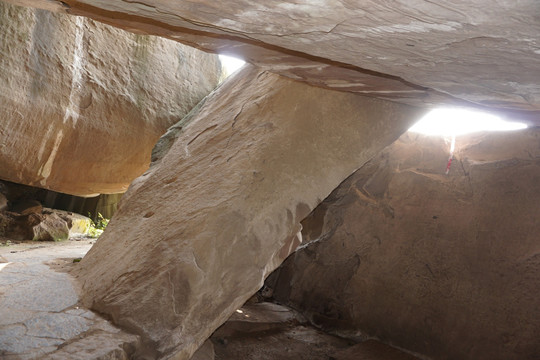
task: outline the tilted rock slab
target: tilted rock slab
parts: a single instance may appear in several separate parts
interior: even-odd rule
[[[178,121],[218,84],[220,73],[220,64],[216,56],[204,53],[169,40],[143,35],[136,35],[84,18],[19,7],[0,2],[0,116],[0,178],[11,181],[77,195],[124,192],[132,180],[147,170],[153,144],[167,128]]]
[[[221,86],[206,102],[183,130],[164,158],[133,183],[122,199],[119,209],[104,233],[81,263],[80,281],[82,285],[84,302],[92,308],[108,315],[118,324],[142,336],[147,341],[139,356],[151,358],[186,359],[238,308],[260,288],[266,276],[286,258],[299,244],[300,221],[346,177],[408,128],[424,112],[415,108],[347,93],[325,90],[247,67]]]
[[[303,223],[304,246],[288,258],[280,269],[267,280],[278,277],[274,293],[276,299],[302,310],[319,326],[346,336],[372,336],[433,359],[486,359],[515,360],[540,358],[540,306],[540,257],[538,240],[540,205],[540,130],[529,130],[522,132],[463,136],[457,138],[455,158],[448,175],[444,175],[450,145],[442,139],[406,134],[341,184]]]
[[[539,58],[540,24],[537,18],[538,4],[536,0],[504,0],[495,2],[488,0],[437,2],[427,0],[413,1],[382,1],[376,0],[354,1],[337,0],[284,2],[272,0],[224,0],[220,1],[192,0],[177,1],[165,0],[115,0],[65,0],[53,6],[49,0],[8,0],[17,3],[48,8],[86,16],[120,27],[167,37],[208,51],[235,54],[254,64],[280,74],[316,85],[414,104],[455,103],[470,103],[497,109],[522,110],[521,116],[529,115],[538,122],[540,107],[540,62]]]

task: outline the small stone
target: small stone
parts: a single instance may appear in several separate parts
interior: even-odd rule
[[[33,227],[34,236],[32,240],[37,241],[61,241],[69,239],[69,229],[66,222],[56,214],[51,214],[46,216],[42,222],[37,225]]]

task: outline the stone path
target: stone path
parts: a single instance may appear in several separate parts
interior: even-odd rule
[[[82,257],[90,248],[94,240],[85,239],[78,241],[70,241],[59,243],[47,243],[25,242],[8,246],[0,246],[0,358],[8,360],[23,359],[96,359],[104,357],[108,359],[125,359],[134,348],[137,342],[137,337],[122,332],[94,313],[78,306],[78,297],[70,275],[67,271],[77,265],[72,259]],[[4,244],[7,239],[1,239],[0,244]]]

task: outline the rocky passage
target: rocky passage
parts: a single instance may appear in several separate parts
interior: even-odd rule
[[[156,359],[250,358],[284,357],[287,351],[295,357],[347,359],[408,358],[412,356],[368,337],[438,360],[463,359],[540,359],[538,297],[540,267],[538,251],[538,129],[519,134],[466,138],[448,176],[442,174],[449,154],[443,141],[406,137],[380,153],[431,108],[440,105],[467,105],[540,127],[540,26],[537,0],[366,1],[139,0],[8,0],[34,9],[0,3],[0,179],[76,195],[123,192],[134,178],[107,230],[77,267],[83,303],[139,338],[136,345],[130,339],[111,345],[120,353],[95,355]],[[266,282],[276,299],[295,308],[321,330],[342,336],[338,339],[288,317],[279,326],[267,321],[269,315],[247,308],[258,321],[248,321],[235,313],[261,286],[267,276],[301,245],[298,251]],[[51,330],[42,353],[26,318],[9,323],[9,355],[39,356],[59,349],[67,359],[80,348]],[[252,64],[207,96],[221,78],[218,57],[185,47],[180,43],[213,53],[236,54]],[[7,221],[12,225],[23,219],[33,232],[38,211],[26,215],[21,207]],[[83,312],[72,312],[72,302],[55,312],[90,328]],[[246,328],[270,348],[255,350],[256,345],[234,332]],[[76,327],[81,341],[96,343],[83,326]],[[31,345],[20,353],[16,348],[18,336]],[[20,312],[12,298],[4,311]],[[14,210],[2,196],[0,210]],[[231,321],[208,339],[232,315]]]

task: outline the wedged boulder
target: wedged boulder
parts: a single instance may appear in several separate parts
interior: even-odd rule
[[[462,136],[457,138],[455,158],[448,176],[444,176],[450,144],[443,139],[406,134],[345,181],[303,221],[304,246],[287,259],[281,268],[268,278],[267,285],[274,288],[274,298],[301,311],[321,328],[347,336],[371,336],[433,359],[486,359],[515,360],[540,358],[540,306],[540,249],[538,240],[540,205],[540,130],[532,129],[521,132]]]
[[[216,55],[208,54],[166,39],[126,32],[85,18],[20,7],[0,2],[0,116],[2,123],[0,134],[0,178],[6,180],[81,196],[103,193],[118,193],[126,190],[130,182],[148,168],[151,150],[156,140],[172,125],[182,119],[184,115],[217,85],[221,75],[221,65]]]
[[[419,109],[342,92],[331,91],[292,81],[274,74],[247,67],[216,90],[182,131],[166,155],[144,175],[134,181],[122,199],[118,211],[99,240],[81,262],[79,267],[84,303],[99,312],[107,314],[118,324],[140,335],[146,343],[138,355],[152,358],[188,359],[213,331],[260,288],[266,276],[286,258],[299,244],[300,221],[347,176],[395,139],[424,113]]]
[[[149,0],[131,1],[65,0],[55,10],[89,17],[124,28],[164,36],[214,52],[236,54],[254,64],[291,78],[328,88],[352,92],[419,105],[454,102],[466,102],[499,109],[523,110],[521,115],[534,111],[532,120],[537,122],[540,109],[540,80],[538,3],[534,0],[513,1],[459,0],[442,4],[428,0],[381,2],[377,0],[352,1],[328,0],[323,2],[262,0],[225,0],[217,2],[200,0],[178,1]],[[8,0],[21,4],[53,8],[51,2],[46,0]]]

